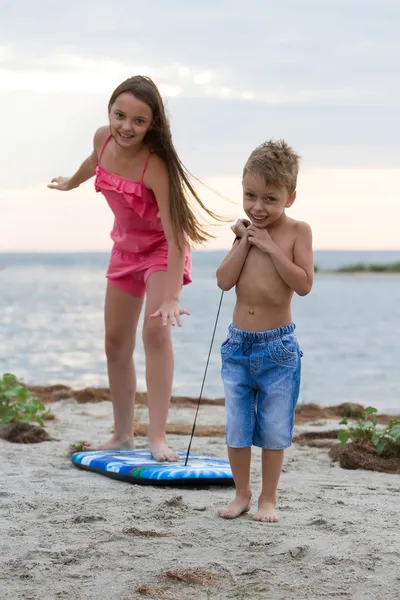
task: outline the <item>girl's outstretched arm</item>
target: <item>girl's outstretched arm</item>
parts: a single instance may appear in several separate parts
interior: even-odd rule
[[[50,184],[47,187],[51,189],[55,189],[61,191],[68,191],[78,187],[83,183],[91,178],[94,174],[98,159],[98,153],[108,134],[108,127],[100,127],[95,134],[93,144],[93,151],[89,157],[83,162],[75,174],[71,177],[57,177],[52,179]]]
[[[145,186],[153,190],[159,209],[160,217],[168,245],[168,272],[167,286],[164,301],[160,309],[153,314],[152,317],[161,317],[163,324],[167,326],[169,319],[174,326],[176,322],[180,327],[182,322],[180,318],[182,314],[190,314],[179,307],[179,301],[182,285],[186,253],[184,236],[182,232],[175,232],[173,228],[170,213],[170,191],[168,171],[166,165],[157,155],[153,155],[150,161],[144,179]]]

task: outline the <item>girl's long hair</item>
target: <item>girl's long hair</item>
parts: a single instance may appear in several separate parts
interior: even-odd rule
[[[190,205],[188,196],[191,195],[203,211],[213,219],[220,221],[228,221],[206,207],[198,195],[190,181],[191,174],[187,170],[182,163],[173,144],[168,120],[161,95],[155,83],[149,78],[145,76],[134,76],[121,83],[114,91],[110,99],[108,107],[110,111],[118,96],[124,93],[130,93],[149,106],[153,114],[153,122],[144,139],[145,144],[164,161],[167,166],[169,176],[170,196],[170,211],[172,223],[179,244],[182,244],[183,234],[186,234],[191,244],[202,244],[212,237],[199,222],[193,209]]]

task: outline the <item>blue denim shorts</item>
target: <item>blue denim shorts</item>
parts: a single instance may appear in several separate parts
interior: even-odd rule
[[[247,332],[230,325],[228,335],[221,347],[222,368],[221,372],[225,393],[226,427],[226,441],[228,446],[234,448],[248,447],[253,445],[266,449],[285,449],[291,445],[293,432],[295,410],[299,394],[302,356],[295,333],[295,325],[292,323],[280,328],[261,332]]]

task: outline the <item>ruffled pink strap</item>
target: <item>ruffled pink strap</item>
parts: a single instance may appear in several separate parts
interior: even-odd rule
[[[143,169],[140,180],[141,184],[143,182],[143,178],[148,165],[149,159],[152,153],[152,151],[148,151],[150,152],[148,153],[145,160]]]
[[[148,221],[159,221],[159,215],[158,206],[152,192],[143,186],[142,182],[122,178],[105,170],[98,164],[96,168],[95,189],[98,192],[104,192],[107,199],[107,191],[115,192],[121,194],[129,206],[142,218]]]
[[[105,140],[100,150],[98,157],[98,161],[99,163],[101,159],[105,148],[112,136],[109,134]]]

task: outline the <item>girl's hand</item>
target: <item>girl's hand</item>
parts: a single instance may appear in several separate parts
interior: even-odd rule
[[[247,227],[251,224],[249,220],[245,219],[238,219],[238,220],[235,224],[231,226],[231,229],[235,235],[239,237],[243,237],[246,233],[247,229]]]
[[[191,315],[188,311],[180,308],[178,301],[173,300],[169,300],[164,302],[160,308],[154,313],[149,317],[152,318],[162,317],[162,325],[165,326],[170,323],[175,327],[175,320],[179,327],[182,325],[180,315]]]
[[[51,189],[55,189],[61,191],[68,191],[72,189],[72,185],[71,187],[69,183],[70,182],[70,178],[62,177],[58,176],[60,177],[53,178],[50,183],[47,187]]]

